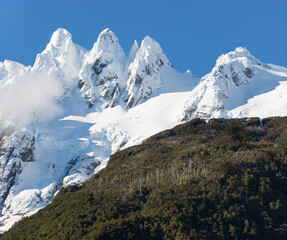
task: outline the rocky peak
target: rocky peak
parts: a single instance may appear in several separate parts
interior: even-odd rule
[[[118,102],[121,89],[125,86],[124,68],[126,60],[126,56],[115,35],[110,29],[106,29],[100,33],[97,41],[91,50],[86,56],[83,66],[79,75],[79,87],[89,107],[93,107],[97,99],[103,108],[115,106],[114,105]]]
[[[116,44],[120,43],[119,42],[118,38],[115,35],[109,28],[105,28],[99,35],[97,41],[97,47],[101,49],[105,49],[109,48],[109,46]]]
[[[99,58],[105,59],[108,60],[117,59],[121,59],[125,57],[125,53],[120,45],[118,38],[115,35],[111,30],[107,28],[101,32],[96,42],[90,52],[87,61],[92,62]]]
[[[261,62],[257,59],[244,47],[238,47],[234,50],[236,51],[232,51],[226,54],[221,55],[218,59],[217,58],[216,65],[218,65],[227,64],[235,60],[239,60],[240,59],[251,64],[257,65],[261,65]]]
[[[139,49],[136,54],[134,64],[147,63],[149,62],[156,65],[156,67],[160,67],[164,65],[165,64],[170,64],[163,51],[160,46],[155,40],[148,36],[146,36],[141,43],[141,45]],[[130,68],[132,67],[131,65]]]
[[[205,76],[202,80],[207,80],[213,82],[219,81],[223,83],[229,87],[235,86],[246,85],[250,80],[254,74],[254,70],[253,65],[262,65],[260,61],[250,54],[250,53],[247,49],[242,47],[235,48],[235,50],[221,56],[217,59],[215,67],[212,69],[211,73]]]
[[[160,46],[157,42],[148,36],[146,36],[142,42],[140,47],[136,53],[134,60],[130,65],[128,71],[129,78],[127,84],[127,96],[125,100],[127,102],[126,107],[129,108],[141,102],[158,89],[163,85],[160,78],[160,72],[163,67],[168,65],[171,66]]]
[[[37,55],[36,60],[32,69],[33,72],[42,72],[49,73],[58,78],[60,82],[62,82],[66,90],[71,89],[73,85],[77,83],[75,80],[77,77],[83,62],[83,58],[87,50],[79,46],[72,41],[72,36],[66,29],[60,28],[54,32],[49,43],[46,48],[42,53]]]
[[[22,163],[34,161],[34,148],[35,138],[30,130],[22,129],[21,130],[11,133],[8,130],[5,134],[1,132],[0,137],[0,183],[0,209],[2,209],[4,201],[13,185],[18,174],[20,174],[22,170]]]
[[[218,118],[222,117],[226,117],[226,103],[232,96],[231,92],[235,91],[240,92],[240,89],[236,90],[238,87],[246,85],[251,81],[255,73],[255,66],[259,66],[263,64],[257,59],[244,47],[237,47],[235,50],[221,56],[217,59],[216,64],[210,73],[204,76],[197,87],[192,91],[185,104],[181,120],[184,121],[199,117],[208,119],[212,117]]]

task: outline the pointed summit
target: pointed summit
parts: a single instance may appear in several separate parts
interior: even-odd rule
[[[145,48],[150,49],[152,48],[153,50],[162,51],[161,47],[160,46],[156,40],[155,42],[155,40],[148,36],[146,36],[141,43],[141,48]]]
[[[135,58],[135,56],[139,49],[139,46],[136,40],[135,39],[134,43],[131,48],[128,55],[128,58],[130,62],[134,60],[133,59]]]
[[[52,59],[57,59],[61,62],[71,61],[66,57],[70,58],[74,58],[80,56],[82,57],[86,51],[87,50],[83,48],[72,42],[72,35],[66,29],[60,28],[53,33],[49,43],[48,44],[46,48],[42,53],[44,55],[49,55]]]
[[[69,83],[77,76],[82,64],[82,59],[86,52],[84,48],[79,46],[72,41],[72,36],[66,29],[60,28],[53,33],[49,43],[44,51],[40,54],[38,54],[36,60],[32,69],[34,71],[43,71],[52,72],[56,74],[59,78],[66,79]]]
[[[85,101],[90,108],[94,105],[97,98],[103,108],[113,106],[118,102],[120,91],[125,86],[125,75],[123,65],[126,65],[126,55],[119,43],[118,39],[112,31],[107,28],[101,32],[96,42],[90,52],[86,55],[79,77],[81,81],[80,86],[80,90],[85,99]]]
[[[49,54],[49,52],[52,56],[55,55],[59,55],[59,50],[62,52],[67,50],[70,44],[71,46],[72,42],[72,36],[66,29],[60,28],[53,33],[49,43],[48,44],[46,48],[42,53],[45,54]]]
[[[109,28],[107,28],[101,32],[97,40],[97,43],[98,47],[104,48],[112,44],[117,43],[119,42],[118,38],[115,35]]]
[[[135,61],[142,61],[144,58],[144,61],[149,62],[153,62],[157,64],[155,65],[162,66],[168,64],[170,65],[169,61],[161,48],[157,41],[148,36],[146,36],[141,43],[140,49],[138,50],[136,54]]]
[[[141,46],[137,52],[133,61],[129,66],[128,72],[129,78],[127,82],[127,88],[126,107],[130,108],[142,102],[146,99],[153,93],[162,86],[162,83],[160,75],[162,68],[168,65],[171,66],[160,46],[157,42],[148,36],[146,36],[141,43]]]
[[[125,54],[121,46],[120,46],[118,38],[115,35],[111,30],[107,28],[101,32],[96,42],[90,52],[87,60],[92,63],[96,58],[103,57],[105,58],[104,54],[109,55],[111,56],[105,56],[109,58],[114,58],[121,59],[125,57]]]
[[[71,33],[69,33],[66,29],[60,28],[56,30],[53,34],[50,41],[50,44],[54,46],[54,47],[58,47],[61,46],[68,41],[71,41],[72,37]]]

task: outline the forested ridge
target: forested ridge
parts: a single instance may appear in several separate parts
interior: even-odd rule
[[[287,239],[287,118],[256,119],[212,119],[208,122],[197,119],[160,133],[148,139],[141,144],[118,152],[111,156],[108,166],[81,186],[62,188],[51,204],[41,210],[36,214],[17,223],[1,239],[168,239]]]

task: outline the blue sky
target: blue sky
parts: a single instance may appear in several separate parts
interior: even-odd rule
[[[90,50],[100,31],[108,27],[115,32],[124,50],[128,51],[135,38],[139,43],[147,34],[158,41],[165,53],[176,69],[182,72],[189,69],[199,78],[210,71],[219,55],[233,50],[238,46],[246,46],[249,51],[263,62],[268,62],[287,67],[287,0],[281,0],[179,0],[175,1],[165,0],[48,0],[0,0],[0,61],[8,59],[20,62],[26,65],[30,65],[34,62],[36,55],[44,49],[54,31],[61,26],[72,33],[74,42]]]

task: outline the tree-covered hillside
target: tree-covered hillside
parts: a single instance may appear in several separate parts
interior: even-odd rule
[[[4,235],[2,239],[146,239],[287,239],[287,118],[260,119],[249,119],[211,120],[207,122],[197,119],[158,134],[150,138],[140,145],[128,148],[113,155],[107,167],[80,187],[76,186],[62,189],[50,205],[41,210],[36,214],[19,222]]]

